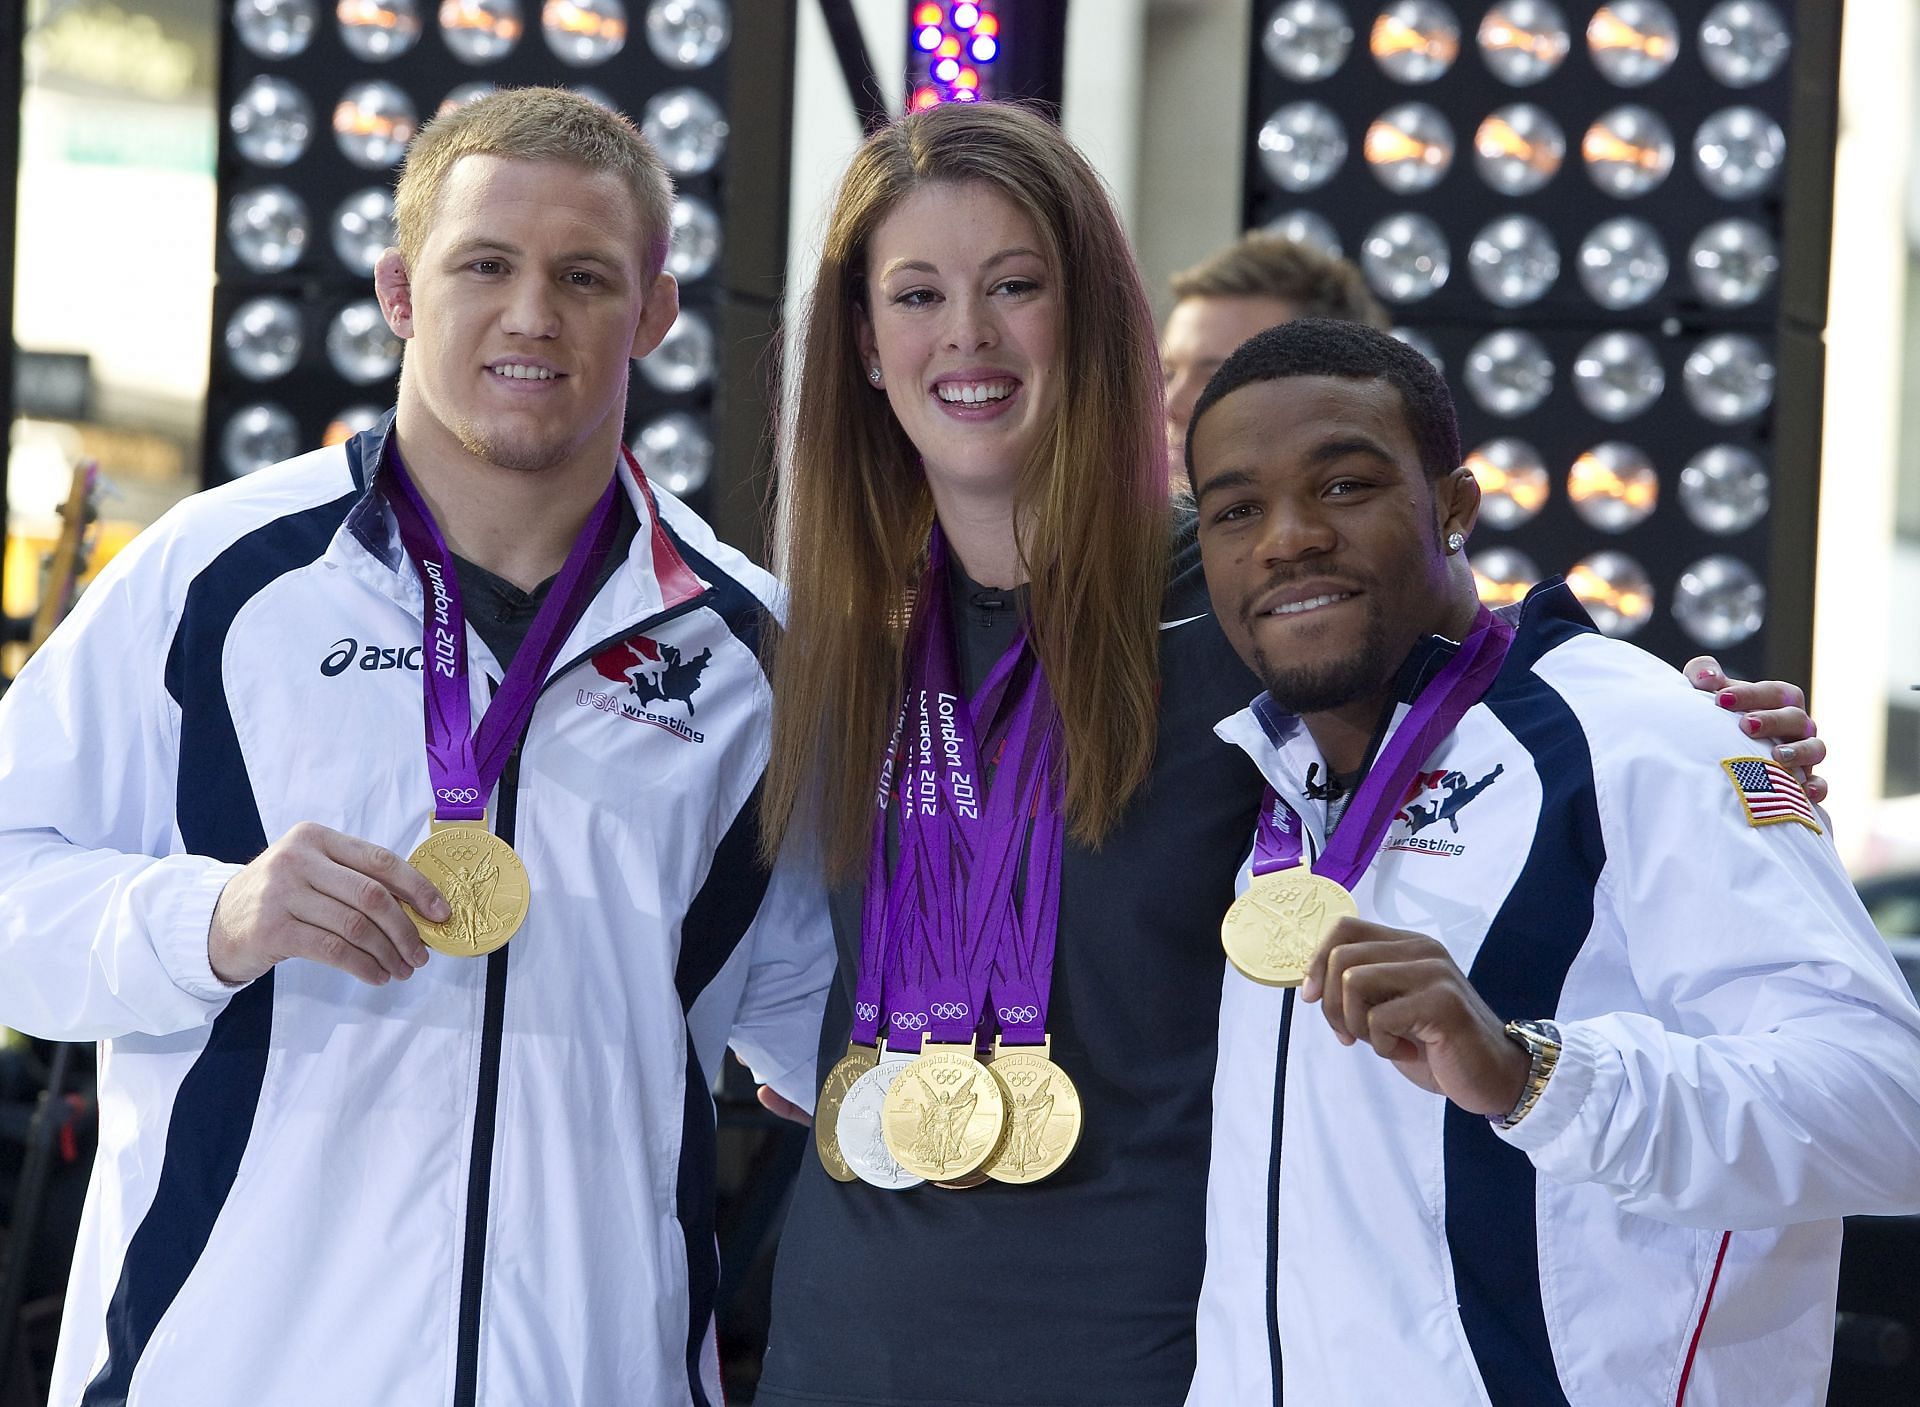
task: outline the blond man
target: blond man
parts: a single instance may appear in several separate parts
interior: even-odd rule
[[[49,1038],[101,1041],[101,1148],[66,1307],[53,1399],[57,1405],[716,1402],[711,1077],[728,1040],[773,1087],[810,1103],[814,1044],[832,961],[821,896],[804,878],[754,862],[769,694],[755,658],[773,583],[646,477],[621,444],[628,364],[656,347],[677,313],[675,281],[663,271],[671,190],[659,161],[627,121],[556,89],[498,93],[437,120],[415,141],[397,189],[399,244],[378,263],[375,292],[406,350],[397,407],[376,429],[187,501],[118,557],[0,706],[0,1023]]]

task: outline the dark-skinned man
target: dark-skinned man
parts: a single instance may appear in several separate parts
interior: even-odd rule
[[[1920,1209],[1920,1011],[1857,902],[1801,783],[1650,655],[1597,634],[1564,584],[1550,582],[1498,617],[1480,607],[1463,551],[1479,506],[1444,383],[1417,353],[1366,327],[1309,319],[1257,335],[1226,362],[1198,401],[1188,442],[1208,582],[1222,627],[1268,692],[1219,730],[1258,764],[1272,788],[1239,898],[1229,911],[1199,1356],[1192,1403],[1433,1401],[1543,1407],[1820,1402],[1830,1359],[1841,1216]]]

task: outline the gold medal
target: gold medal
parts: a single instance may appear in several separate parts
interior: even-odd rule
[[[487,830],[485,821],[435,821],[428,837],[411,853],[409,860],[447,899],[452,912],[446,923],[432,923],[406,906],[424,942],[436,951],[452,956],[469,957],[487,954],[505,945],[525,920],[530,904],[530,882],[524,866],[509,844]]]
[[[1358,916],[1352,894],[1332,880],[1313,874],[1304,861],[1295,867],[1254,876],[1248,889],[1232,904],[1222,923],[1222,939],[1228,958],[1241,973],[1259,983],[1281,988],[1304,984],[1309,964],[1329,931],[1343,917]]]
[[[990,1179],[1008,1184],[1028,1184],[1049,1177],[1065,1163],[1075,1149],[1084,1124],[1078,1091],[1065,1071],[1050,1059],[1050,1038],[1039,1045],[1009,1047],[997,1044],[991,1068],[1007,1093],[1007,1128],[1001,1144],[983,1170]]]
[[[954,1182],[967,1178],[984,1164],[1000,1140],[1005,1125],[1005,1106],[999,1083],[975,1055],[971,1044],[929,1045],[898,1077],[887,1095],[882,1112],[882,1131],[889,1151],[903,1169],[934,1182]]]
[[[849,1090],[858,1078],[878,1063],[878,1048],[851,1042],[846,1053],[831,1070],[817,1098],[813,1127],[816,1151],[828,1175],[840,1182],[853,1182],[857,1176],[842,1153],[838,1139],[838,1126],[841,1107]]]

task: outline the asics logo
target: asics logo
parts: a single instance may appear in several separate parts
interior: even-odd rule
[[[928,1023],[927,1014],[923,1012],[907,1013],[895,1012],[891,1018],[892,1025],[899,1029],[916,1031],[925,1029]]]
[[[932,1004],[930,1010],[933,1017],[943,1020],[952,1020],[968,1017],[971,1013],[969,1005],[964,1002],[937,1002]]]
[[[879,1012],[876,1004],[864,1002],[857,1002],[854,1008],[854,1013],[857,1019],[864,1021],[877,1019]]]
[[[347,637],[337,641],[320,663],[319,670],[324,677],[336,677],[355,665],[357,659],[359,669],[366,672],[397,670],[420,672],[422,647],[384,647],[371,643],[362,647],[355,638]]]
[[[1003,1023],[1028,1023],[1037,1021],[1039,1016],[1038,1007],[1031,1004],[1013,1007],[999,1007],[996,1014]]]
[[[469,805],[479,801],[480,793],[476,788],[437,788],[435,794],[438,799],[449,804],[460,805]]]

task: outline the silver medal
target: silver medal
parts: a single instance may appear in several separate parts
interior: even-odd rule
[[[901,1190],[918,1185],[925,1180],[903,1169],[886,1146],[882,1129],[882,1108],[889,1090],[902,1072],[916,1058],[913,1052],[887,1052],[852,1084],[842,1103],[836,1128],[840,1150],[849,1167],[861,1181],[884,1190]]]

